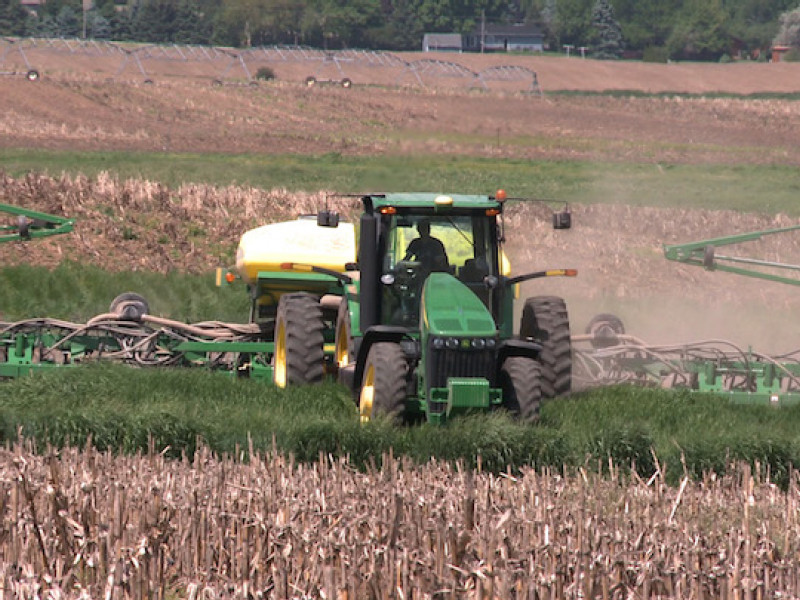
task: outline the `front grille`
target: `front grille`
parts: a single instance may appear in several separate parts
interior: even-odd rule
[[[449,377],[482,377],[487,379],[493,386],[495,378],[495,362],[494,351],[485,349],[480,350],[444,349],[434,349],[429,342],[427,350],[426,367],[427,388],[445,388]]]

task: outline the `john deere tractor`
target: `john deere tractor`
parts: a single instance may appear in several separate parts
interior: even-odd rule
[[[333,362],[340,380],[355,392],[362,422],[382,414],[402,422],[423,419],[436,423],[469,411],[506,410],[524,422],[537,420],[541,401],[570,391],[572,366],[569,321],[564,299],[553,296],[538,296],[525,300],[518,335],[514,333],[513,305],[519,282],[540,277],[576,275],[573,270],[559,269],[512,276],[503,251],[502,213],[506,196],[501,190],[496,196],[416,194],[367,195],[362,198],[364,209],[360,222],[357,269],[341,275],[342,293],[335,319]],[[561,229],[571,226],[568,211],[554,214],[554,227]]]

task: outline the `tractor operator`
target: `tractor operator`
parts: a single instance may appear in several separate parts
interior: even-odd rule
[[[414,260],[420,262],[425,270],[429,272],[436,271],[449,271],[449,264],[448,257],[443,243],[439,239],[435,238],[430,235],[431,224],[429,219],[421,219],[417,224],[417,229],[420,236],[410,241],[404,260],[407,261]]]

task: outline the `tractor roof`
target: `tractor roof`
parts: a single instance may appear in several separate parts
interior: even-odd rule
[[[457,208],[476,209],[499,208],[501,203],[493,197],[482,195],[448,194],[431,193],[388,193],[368,196],[375,208],[386,206],[392,206],[400,208],[434,208],[438,206],[448,205]],[[443,199],[452,198],[451,203]]]

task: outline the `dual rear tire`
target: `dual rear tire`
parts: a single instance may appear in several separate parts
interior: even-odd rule
[[[318,298],[306,293],[289,293],[282,296],[279,302],[275,321],[273,374],[274,382],[278,388],[284,388],[288,385],[318,383],[322,381],[324,373],[324,327],[323,312]]]

